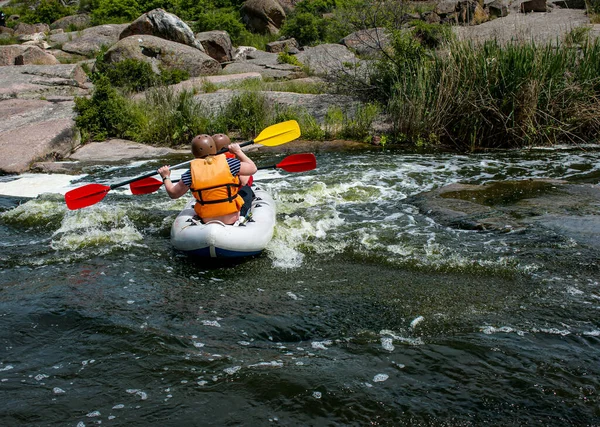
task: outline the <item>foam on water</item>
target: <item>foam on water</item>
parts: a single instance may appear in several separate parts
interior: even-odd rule
[[[64,216],[60,228],[53,233],[51,247],[56,250],[75,251],[88,247],[115,247],[124,248],[134,245],[143,240],[143,236],[136,228],[127,216],[125,210],[118,207],[103,205],[96,205],[84,210],[71,211]]]
[[[0,217],[3,221],[14,225],[18,225],[26,227],[46,227],[50,224],[58,221],[67,213],[67,209],[61,196],[45,196],[40,198],[29,200],[7,211],[0,213]]]
[[[85,177],[86,175],[43,174],[42,174],[21,174],[16,179],[0,181],[0,195],[19,197],[36,197],[44,193],[55,193],[64,195],[68,191],[72,189],[71,182]]]

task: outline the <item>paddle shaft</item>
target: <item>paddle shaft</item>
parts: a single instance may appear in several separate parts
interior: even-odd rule
[[[268,165],[270,166],[265,166],[257,167],[257,170],[270,169],[276,169],[277,167],[277,165]],[[175,165],[172,169],[174,169],[177,167],[185,166],[185,165],[190,162],[186,162],[179,165]],[[175,184],[179,182],[180,180],[181,179],[177,179],[175,180],[171,180],[172,183]],[[145,178],[149,177],[147,176],[143,177]],[[161,181],[157,180],[157,183]]]
[[[154,171],[130,179],[125,181],[109,185],[111,190],[112,189],[127,185],[133,182],[146,178],[156,175],[158,172]],[[189,160],[184,162],[180,163],[169,168],[170,169],[175,169],[183,167],[189,165],[193,160]],[[250,145],[254,143],[254,139],[250,141],[247,141],[239,144],[240,147]],[[228,151],[227,146],[216,153],[217,154],[222,154]]]

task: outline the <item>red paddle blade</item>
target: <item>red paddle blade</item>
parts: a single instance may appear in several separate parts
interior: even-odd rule
[[[109,186],[98,184],[90,184],[68,191],[65,195],[65,200],[67,207],[71,210],[80,209],[94,204],[102,200],[111,189]]]
[[[278,168],[280,168],[288,172],[302,172],[312,170],[316,168],[316,159],[315,155],[311,153],[305,154],[294,154],[287,157],[282,161],[275,166]]]
[[[163,182],[159,180],[152,177],[149,177],[130,183],[130,189],[133,195],[139,195],[152,193],[158,190],[163,184]]]

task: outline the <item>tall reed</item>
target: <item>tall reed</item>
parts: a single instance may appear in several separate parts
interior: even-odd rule
[[[595,139],[600,127],[600,42],[595,41],[578,48],[564,46],[538,46],[534,44],[512,44],[501,46],[493,41],[480,46],[454,41],[445,52],[408,61],[404,61],[395,74],[388,101],[388,110],[393,121],[396,136],[414,141],[445,142],[464,150],[494,147],[516,147],[563,142],[581,142]]]

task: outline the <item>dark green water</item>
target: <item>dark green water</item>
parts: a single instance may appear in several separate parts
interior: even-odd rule
[[[582,183],[600,183],[600,152],[556,151],[474,156],[418,155],[397,152],[317,153],[318,169],[301,175],[261,171],[257,179],[278,201],[278,223],[273,241],[262,256],[230,266],[194,262],[173,252],[169,242],[170,224],[185,201],[171,201],[162,190],[153,195],[133,196],[114,190],[99,204],[76,212],[67,211],[61,195],[42,195],[34,199],[0,197],[0,425],[99,425],[302,425],[600,425],[600,346],[598,245],[585,245],[545,227],[510,233],[454,230],[438,224],[402,200],[408,196],[454,182],[479,183],[506,179],[563,178]],[[156,168],[160,161],[123,168],[97,167],[71,186],[119,181]],[[257,164],[269,164],[281,157],[255,156]],[[33,176],[33,187],[53,177]],[[0,179],[0,192],[10,184],[10,177]]]

